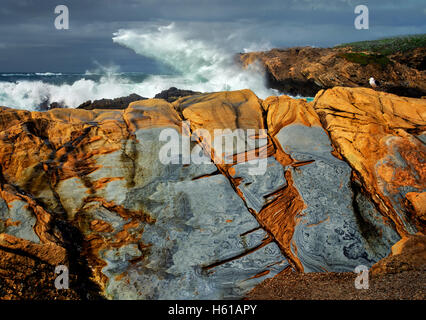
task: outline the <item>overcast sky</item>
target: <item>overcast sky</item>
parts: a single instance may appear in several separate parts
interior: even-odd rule
[[[89,0],[1,0],[0,5],[0,72],[44,72],[48,71],[81,72],[95,68],[96,64],[107,65],[118,65],[122,71],[156,72],[160,66],[154,61],[136,54],[129,49],[112,42],[113,33],[120,29],[143,28],[151,24],[167,25],[173,22],[178,26],[193,30],[194,37],[208,41],[211,33],[225,37],[231,34],[240,39],[236,43],[242,47],[235,50],[265,43],[269,47],[284,47],[306,45],[326,47],[350,41],[367,40],[396,35],[426,33],[426,0],[420,0],[279,0]],[[370,30],[355,30],[354,25],[355,14],[354,9],[357,4],[366,4],[369,9]],[[54,26],[55,15],[54,8],[61,4],[67,5],[70,13],[70,30],[56,30]]]

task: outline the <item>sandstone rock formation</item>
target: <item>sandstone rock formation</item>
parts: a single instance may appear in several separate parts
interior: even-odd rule
[[[421,202],[426,180],[426,166],[424,161],[426,157],[425,139],[426,121],[426,110],[424,100],[399,97],[368,89],[357,88],[350,90],[343,88],[335,88],[330,90],[319,92],[314,101],[314,107],[320,118],[323,126],[329,133],[334,146],[338,152],[352,168],[372,200],[384,215],[391,220],[400,234],[413,233],[416,227],[422,230],[424,226],[424,206]]]
[[[352,271],[360,264],[371,266],[387,256],[396,242],[417,232],[424,233],[425,151],[426,100],[408,99],[367,89],[335,88],[320,92],[312,103],[283,96],[261,100],[249,90],[200,94],[182,97],[172,103],[162,99],[150,99],[133,102],[124,110],[55,109],[45,112],[32,112],[1,107],[0,115],[0,282],[10,276],[11,260],[29,258],[43,263],[29,262],[32,268],[46,270],[45,283],[50,283],[52,266],[63,264],[70,266],[70,287],[76,290],[68,298],[96,297],[96,291],[111,299],[204,299],[240,298],[260,282],[290,268],[300,272],[327,271],[333,272]],[[15,298],[21,296],[0,286],[0,298]],[[159,158],[168,143],[170,148],[166,156],[173,161],[166,163]],[[23,277],[20,286],[30,286],[32,282]],[[239,142],[228,147],[226,139]],[[176,137],[174,142],[163,138]],[[189,160],[187,150],[192,152]]]
[[[323,48],[298,47],[286,49],[275,49],[265,52],[252,52],[239,55],[244,67],[258,61],[265,67],[267,78],[270,86],[290,95],[315,96],[318,90],[332,88],[336,86],[357,87],[369,87],[368,78],[373,77],[381,83],[379,90],[404,96],[419,98],[426,95],[426,72],[424,68],[424,48],[419,48],[408,54],[396,54],[388,56],[366,52],[352,52],[350,48]]]
[[[413,50],[408,51],[404,52],[397,52],[391,55],[392,59],[417,70],[422,71],[426,70],[426,48],[424,47],[420,47]]]
[[[392,251],[390,255],[372,266],[371,271],[372,275],[375,276],[379,275],[400,273],[406,271],[413,271],[426,272],[426,236],[423,234],[417,234],[415,235],[411,235],[403,238],[392,247]]]

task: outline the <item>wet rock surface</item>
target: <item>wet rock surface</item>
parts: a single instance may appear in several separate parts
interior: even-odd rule
[[[133,93],[128,96],[111,99],[103,99],[91,101],[92,100],[86,101],[76,108],[80,109],[90,110],[97,109],[126,109],[131,102],[147,99],[137,94]],[[57,107],[51,105],[51,108]]]
[[[154,96],[154,98],[160,98],[165,100],[169,102],[173,102],[180,98],[181,97],[190,96],[198,94],[200,94],[200,92],[194,92],[196,91],[177,89],[176,87],[172,87],[159,93]]]

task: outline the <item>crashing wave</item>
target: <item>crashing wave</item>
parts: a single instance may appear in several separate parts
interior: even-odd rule
[[[0,81],[0,105],[16,108],[35,110],[43,103],[50,102],[58,102],[69,107],[76,107],[85,101],[106,98],[110,99],[135,93],[145,97],[152,97],[159,92],[172,87],[203,92],[234,90],[249,88],[262,98],[276,93],[276,91],[266,87],[264,78],[259,66],[254,64],[247,69],[243,69],[235,62],[235,51],[219,46],[213,41],[200,40],[192,36],[190,32],[177,28],[174,23],[167,26],[152,27],[141,30],[129,29],[119,29],[113,36],[113,42],[131,49],[136,53],[154,59],[176,71],[170,75],[150,75],[139,81],[135,81],[128,77],[116,67],[107,68],[100,66],[95,71],[87,72],[78,80],[72,83],[54,84],[38,80],[19,80],[15,82]],[[61,78],[62,74],[48,72],[35,75],[50,77],[55,75]],[[98,80],[87,79],[89,75],[103,74]],[[228,41],[236,41],[233,37]]]

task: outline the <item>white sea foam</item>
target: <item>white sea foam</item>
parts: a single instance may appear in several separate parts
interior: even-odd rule
[[[33,76],[33,74],[31,73],[4,73],[0,74],[0,76],[4,77],[17,76]]]
[[[98,82],[86,79],[81,79],[71,84],[66,84],[58,85],[47,83],[40,81],[30,81],[4,82],[0,82],[0,105],[16,108],[31,110],[36,110],[41,103],[45,101],[56,102],[60,102],[69,107],[75,107],[88,100],[93,100],[105,98],[113,98],[127,95],[133,92],[138,92],[142,88],[143,84],[130,84],[113,77],[112,78],[104,77]]]
[[[62,73],[46,72],[42,73],[35,73],[35,75],[42,76],[57,76],[62,75]]]
[[[152,75],[137,83],[126,78],[124,74],[119,72],[119,67],[105,68],[99,65],[96,70],[86,72],[81,79],[71,84],[55,84],[38,81],[21,80],[16,82],[0,82],[0,105],[16,108],[35,110],[44,101],[61,102],[70,107],[75,107],[88,100],[125,96],[134,93],[147,97],[152,97],[157,93],[170,87],[206,92],[243,89],[249,88],[262,98],[276,93],[276,91],[267,88],[260,67],[254,64],[244,71],[235,61],[235,51],[216,44],[211,39],[205,40],[192,36],[190,32],[177,28],[173,23],[167,26],[151,27],[140,30],[119,29],[113,36],[113,41],[118,44],[129,48],[139,54],[156,60],[161,63],[170,67],[176,71],[173,75]],[[99,80],[87,79],[90,75],[103,75]],[[38,73],[37,75],[49,76],[60,75],[56,73]],[[235,37],[229,37],[230,41],[235,42]]]
[[[223,47],[218,47],[211,39],[207,40],[193,39],[188,31],[179,30],[173,23],[169,25],[152,28],[147,28],[143,30],[120,30],[114,34],[113,41],[134,50],[138,54],[152,58],[175,69],[179,75],[173,78],[168,78],[169,83],[164,87],[163,79],[157,75],[146,81],[158,81],[157,86],[165,88],[169,86],[181,87],[187,89],[208,92],[212,91],[235,90],[247,88],[251,89],[262,98],[274,93],[274,91],[266,88],[264,78],[257,65],[253,65],[244,71],[235,61],[235,51],[230,51]]]

